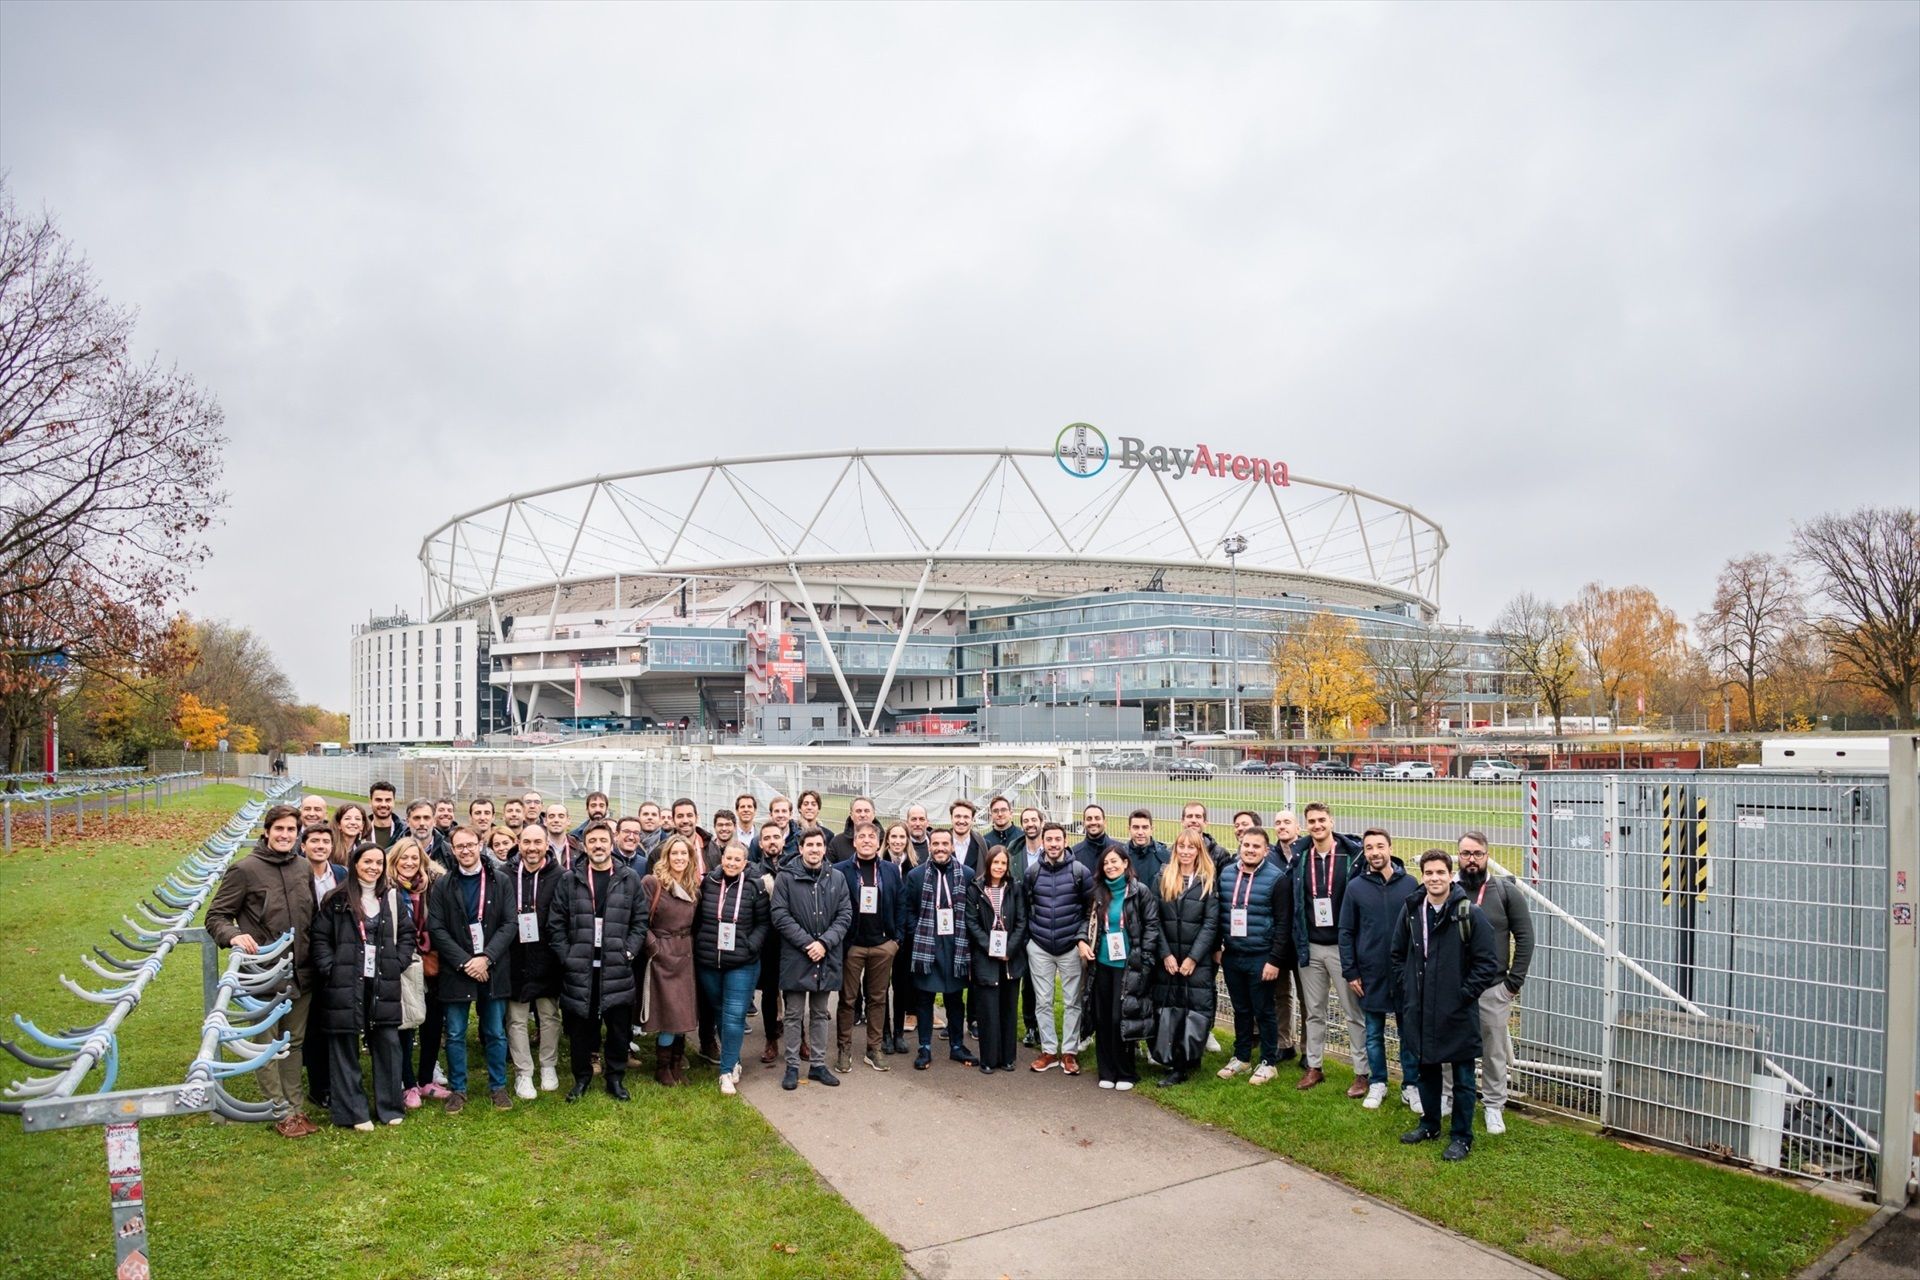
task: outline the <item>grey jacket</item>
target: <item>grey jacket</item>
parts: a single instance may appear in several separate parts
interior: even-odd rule
[[[1501,968],[1501,977],[1515,993],[1523,984],[1529,971],[1535,943],[1529,908],[1523,893],[1511,877],[1490,875],[1483,897],[1478,890],[1468,893],[1486,917],[1493,934],[1496,958]]]

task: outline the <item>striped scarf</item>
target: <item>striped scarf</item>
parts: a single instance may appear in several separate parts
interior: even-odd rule
[[[958,983],[965,984],[972,974],[968,933],[963,922],[963,902],[954,899],[958,879],[954,862],[949,860],[944,869],[930,860],[926,865],[926,874],[922,885],[917,924],[912,942],[910,965],[912,973],[931,973],[937,966],[937,885],[943,881],[947,883],[950,905],[954,910],[955,928],[952,936],[954,951],[953,976]]]

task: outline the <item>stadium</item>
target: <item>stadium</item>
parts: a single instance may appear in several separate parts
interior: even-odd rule
[[[664,463],[513,494],[447,519],[420,543],[426,619],[376,618],[353,636],[353,737],[356,744],[455,741],[536,727],[692,727],[771,742],[847,741],[881,733],[1053,737],[1033,714],[1075,707],[1074,736],[1123,737],[1161,729],[1203,731],[1260,722],[1269,704],[1268,645],[1276,627],[1318,610],[1351,615],[1367,634],[1408,632],[1434,623],[1446,540],[1442,527],[1413,506],[1352,486],[1302,477],[1283,460],[1214,443],[1109,435],[1075,423],[1035,447],[863,448]]]

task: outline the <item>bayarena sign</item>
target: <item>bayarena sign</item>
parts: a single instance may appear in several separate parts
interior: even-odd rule
[[[1290,484],[1288,465],[1283,460],[1255,457],[1197,444],[1190,447],[1148,444],[1136,437],[1120,436],[1118,462],[1121,470],[1147,469],[1155,473],[1170,473],[1173,479],[1199,475],[1243,481],[1251,478],[1284,487]],[[1106,435],[1088,423],[1074,423],[1063,428],[1056,438],[1053,454],[1062,469],[1076,478],[1090,478],[1101,473],[1114,458]]]

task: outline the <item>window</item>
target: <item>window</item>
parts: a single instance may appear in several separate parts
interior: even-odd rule
[[[824,718],[817,716],[811,718],[811,727],[815,729],[823,729],[825,726]]]
[[[777,717],[777,726],[779,730],[786,731],[790,731],[792,727],[791,717],[785,716]]]

